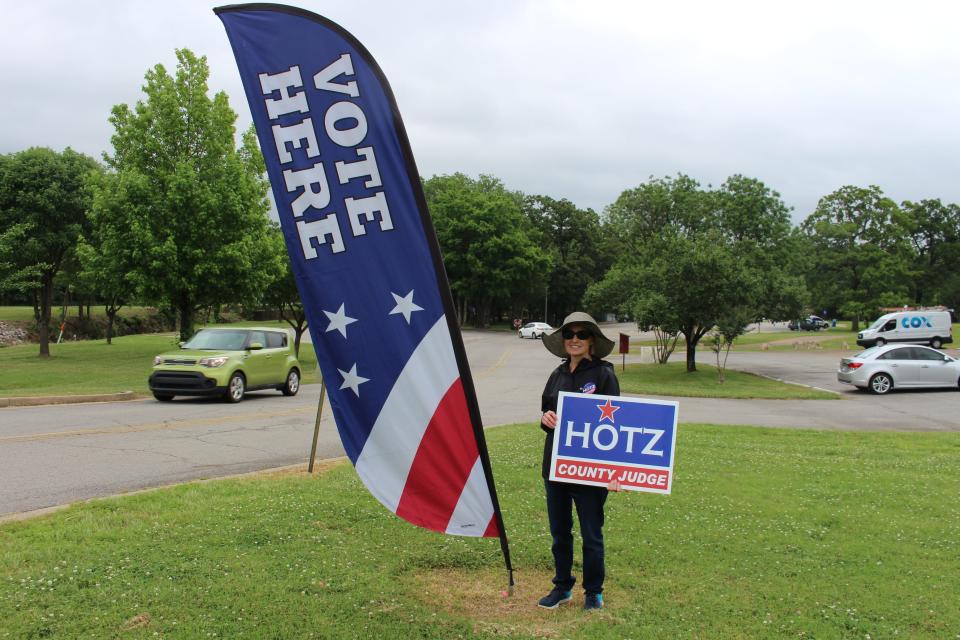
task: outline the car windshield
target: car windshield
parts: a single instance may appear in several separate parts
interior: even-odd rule
[[[885,316],[880,318],[868,327],[869,330],[875,330],[882,326],[887,321],[887,317]]]
[[[247,331],[231,330],[201,330],[186,343],[184,344],[184,348],[189,349],[212,350],[242,350],[246,341]]]

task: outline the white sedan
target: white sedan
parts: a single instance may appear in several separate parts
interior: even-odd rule
[[[542,336],[553,331],[553,327],[546,323],[540,322],[530,322],[519,329],[519,338],[525,338],[538,339],[544,337]]]
[[[855,356],[841,359],[838,380],[878,394],[885,394],[895,389],[938,387],[960,387],[960,361],[935,349],[918,345],[890,344],[868,348]]]

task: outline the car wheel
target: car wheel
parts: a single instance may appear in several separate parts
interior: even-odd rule
[[[871,392],[880,395],[886,394],[893,389],[893,382],[890,376],[884,373],[880,373],[875,375],[870,379],[869,386]]]
[[[877,339],[875,345],[879,347],[881,347],[885,345],[887,341],[881,338],[879,339]]]
[[[227,402],[234,403],[240,402],[243,398],[245,391],[245,378],[243,374],[239,372],[235,372],[230,378],[227,387],[225,398]]]
[[[292,368],[288,374],[285,382],[281,389],[284,396],[295,396],[299,390],[300,386],[300,376],[299,372],[296,368]]]
[[[172,401],[175,395],[169,394],[158,393],[154,392],[153,394],[156,400],[163,402]]]
[[[942,342],[940,338],[936,337],[931,340],[930,345],[932,347],[936,349],[940,349],[942,345]]]

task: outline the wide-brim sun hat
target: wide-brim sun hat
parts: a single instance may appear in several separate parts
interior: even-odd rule
[[[608,355],[614,348],[615,342],[604,335],[595,320],[588,314],[584,312],[575,312],[570,314],[565,318],[561,327],[543,338],[542,342],[549,352],[561,358],[567,358],[568,354],[564,348],[563,329],[573,324],[581,324],[589,327],[594,337],[593,351],[592,355],[602,359]]]

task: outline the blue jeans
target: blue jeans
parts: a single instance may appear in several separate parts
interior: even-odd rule
[[[582,540],[583,566],[583,587],[586,593],[602,593],[605,575],[604,558],[604,546],[602,530],[604,522],[604,506],[608,493],[607,488],[549,481],[545,480],[547,506],[555,568],[554,584],[562,590],[570,591],[577,580],[571,573],[573,561],[572,508],[576,506]]]

